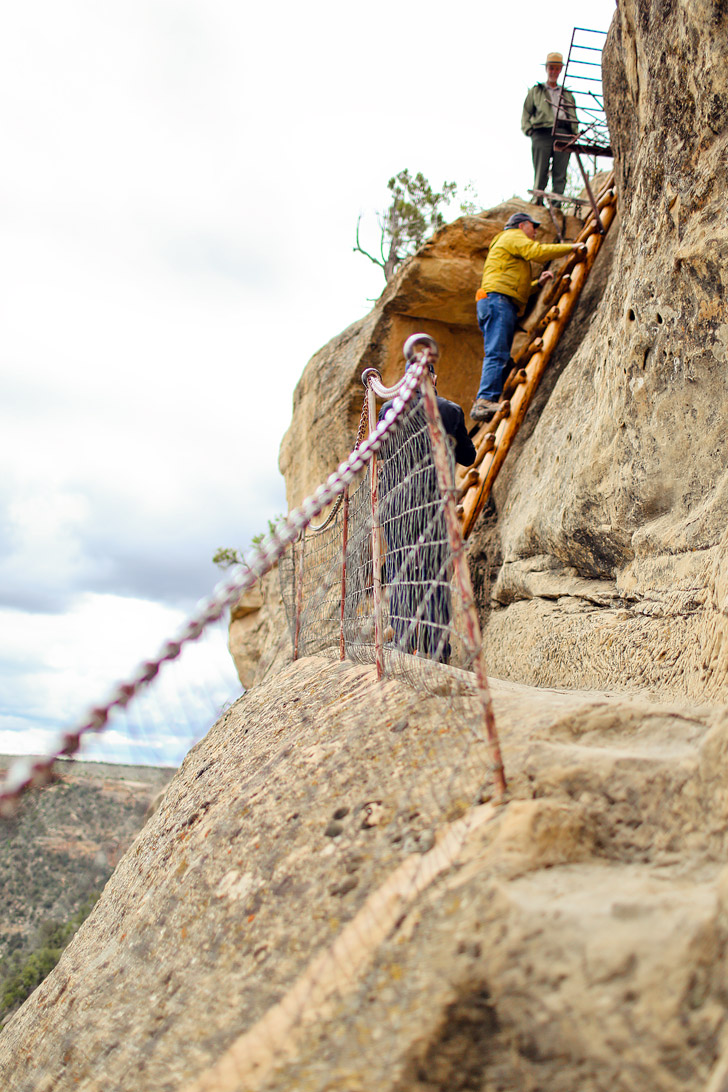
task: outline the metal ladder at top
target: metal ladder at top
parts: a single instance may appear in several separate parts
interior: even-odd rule
[[[574,153],[601,233],[603,229],[597,206],[581,156],[612,157],[613,153],[605,110],[602,80],[602,54],[607,32],[585,28],[574,27],[562,83],[561,90],[568,89],[574,98],[575,108],[565,98],[554,112],[554,123],[552,131],[554,151],[568,151]],[[569,122],[575,122],[578,128],[577,134],[570,136],[556,130],[560,113],[565,114]]]

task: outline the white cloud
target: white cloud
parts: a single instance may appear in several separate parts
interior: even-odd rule
[[[64,615],[0,611],[0,657],[5,683],[12,683],[0,716],[0,751],[19,753],[47,750],[60,731],[79,725],[92,705],[106,702],[117,682],[127,681],[142,660],[155,659],[165,641],[178,633],[185,616],[182,612],[152,602],[109,595],[86,594]],[[223,705],[242,693],[227,649],[224,623],[211,626],[203,638],[184,647],[179,659],[165,664],[157,677],[125,711],[115,711],[109,728],[95,746],[90,736],[85,753],[124,755],[123,761],[178,762],[189,746],[209,728]]]

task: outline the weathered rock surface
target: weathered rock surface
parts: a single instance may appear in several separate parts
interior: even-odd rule
[[[242,686],[246,689],[287,663],[290,658],[290,642],[284,607],[280,591],[277,565],[273,570],[241,597],[231,611],[228,646]]]
[[[369,669],[310,658],[247,693],[190,753],[165,798],[112,877],[101,900],[55,969],[0,1035],[0,1085],[15,1092],[80,1090],[329,1089],[410,1091],[430,1089],[693,1090],[708,1079],[725,1022],[727,940],[728,719],[723,709],[685,710],[597,693],[567,693],[496,682],[493,693],[514,796],[506,806],[466,805],[481,792],[488,761],[471,730],[480,722],[463,673],[439,667],[453,694],[427,697],[393,681],[382,687]]]

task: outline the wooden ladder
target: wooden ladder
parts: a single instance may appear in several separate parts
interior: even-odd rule
[[[573,254],[567,257],[539,303],[537,312],[530,317],[530,337],[514,357],[515,364],[504,386],[503,399],[495,416],[479,428],[473,437],[476,449],[476,460],[470,468],[457,467],[456,484],[464,538],[469,536],[490,494],[494,482],[523,420],[552,354],[573,311],[602,244],[616,213],[617,201],[614,186],[614,172],[611,172],[597,194],[600,225],[592,209],[576,241],[586,243],[586,253],[583,257]]]

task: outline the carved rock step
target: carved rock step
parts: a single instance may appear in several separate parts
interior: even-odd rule
[[[582,860],[529,871],[524,842],[539,827],[521,815],[503,835],[502,875],[493,877],[492,847],[472,846],[473,859],[426,896],[383,948],[359,990],[316,1028],[295,1063],[264,1087],[268,1090],[343,1088],[405,1092],[457,1088],[464,1071],[473,1089],[545,1089],[563,1092],[627,1092],[647,1088],[670,1092],[691,1092],[704,1086],[713,1062],[715,1029],[721,1023],[724,1000],[722,973],[726,963],[725,887],[716,868],[710,876],[677,876],[636,865]],[[359,1044],[355,1059],[342,1050],[342,1042]],[[427,936],[426,961],[420,945]]]

